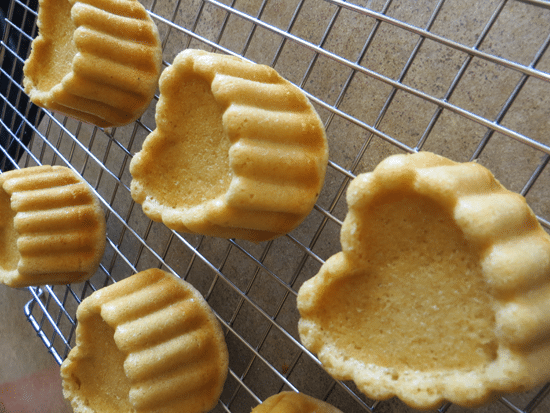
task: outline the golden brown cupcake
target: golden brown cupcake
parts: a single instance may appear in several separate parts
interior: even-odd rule
[[[229,238],[238,238],[256,241],[268,240],[287,233],[300,224],[313,208],[322,187],[328,158],[327,142],[323,126],[315,110],[300,90],[282,78],[270,67],[250,63],[238,58],[196,50],[185,50],[178,55],[171,66],[164,71],[160,80],[160,96],[156,113],[156,128],[146,139],[140,152],[132,159],[130,170],[133,178],[131,186],[133,200],[141,204],[147,216],[177,231]]]
[[[456,163],[429,152],[410,155],[396,155],[385,160],[372,172],[358,176],[351,184],[347,193],[349,208],[341,233],[342,251],[326,261],[317,275],[302,285],[297,300],[300,313],[299,334],[304,345],[318,355],[325,369],[337,379],[353,379],[359,389],[371,398],[380,400],[396,396],[412,407],[423,409],[436,407],[445,400],[464,406],[476,406],[488,401],[498,393],[527,390],[550,379],[550,238],[542,228],[523,197],[505,189],[487,169],[476,163]]]
[[[342,413],[341,411],[327,403],[304,394],[290,391],[286,391],[272,396],[267,399],[261,404],[252,410],[252,413]]]
[[[24,87],[32,102],[47,109],[61,112],[77,119],[103,127],[126,125],[136,119],[146,110],[154,95],[161,69],[162,52],[157,28],[142,5],[136,0],[40,0],[38,15],[39,36],[33,41],[31,52],[24,66]]]
[[[84,281],[92,276],[98,267],[104,252],[106,239],[105,220],[103,211],[97,198],[88,185],[79,175],[62,166],[36,166],[7,172],[0,175],[0,258],[0,282],[12,287],[21,287],[49,284],[66,284]]]
[[[76,345],[61,366],[64,397],[70,401],[75,413],[111,413],[128,412],[145,413],[206,412],[215,406],[222,390],[228,372],[228,354],[222,330],[212,311],[200,293],[188,283],[173,275],[158,269],[150,269],[136,274],[128,278],[97,291],[82,301],[77,310]]]

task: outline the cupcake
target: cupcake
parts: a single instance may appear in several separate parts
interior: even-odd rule
[[[37,166],[6,172],[0,175],[0,252],[0,282],[11,287],[21,287],[51,284],[66,284],[84,281],[92,276],[97,269],[104,252],[106,240],[105,218],[98,199],[85,181],[78,175],[66,167],[58,166]]]
[[[290,391],[285,391],[270,397],[251,411],[254,413],[342,413],[341,411],[327,403],[304,394]]]
[[[131,190],[133,199],[140,204],[148,217],[176,231],[228,238],[238,238],[257,242],[275,238],[289,232],[301,223],[313,208],[322,187],[328,158],[328,149],[324,128],[315,110],[300,90],[282,78],[272,68],[247,62],[239,58],[195,50],[185,50],[178,55],[171,66],[164,71],[160,80],[160,95],[156,113],[156,128],[146,139],[140,152],[131,160],[130,171],[132,175]]]
[[[46,109],[61,112],[76,119],[103,127],[111,127],[125,125],[135,120],[146,110],[154,96],[161,69],[162,51],[156,26],[142,5],[136,0],[40,0],[38,18],[39,36],[33,41],[30,55],[24,65],[24,87],[32,102]]]
[[[373,172],[360,175],[352,181],[347,192],[348,212],[341,231],[342,251],[328,259],[317,274],[300,287],[297,302],[300,313],[299,334],[304,345],[318,356],[324,368],[335,378],[354,381],[359,389],[372,399],[381,400],[396,396],[410,406],[420,409],[434,408],[446,401],[469,407],[478,406],[503,393],[527,390],[550,379],[550,238],[540,225],[523,197],[505,189],[486,168],[476,163],[456,163],[429,152],[388,157]]]
[[[207,412],[215,406],[220,395],[228,372],[228,354],[222,330],[212,311],[200,293],[188,283],[173,275],[158,269],[149,269],[97,291],[82,301],[77,310],[76,344],[62,364],[61,373],[64,397],[70,401],[75,413],[145,412],[166,413],[178,412],[195,413]]]

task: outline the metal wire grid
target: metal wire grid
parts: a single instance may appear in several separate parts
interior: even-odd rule
[[[37,29],[27,27],[36,17],[36,4],[15,0],[10,3],[2,45],[2,96],[1,129],[10,138],[1,144],[1,170],[44,164],[64,164],[81,174],[93,187],[105,207],[108,228],[107,249],[98,272],[88,283],[28,289],[32,297],[24,309],[27,318],[57,362],[61,363],[74,343],[76,305],[93,291],[146,268],[159,267],[174,272],[191,283],[203,293],[225,329],[230,355],[230,374],[216,411],[245,412],[271,395],[285,389],[298,390],[325,400],[346,412],[410,411],[396,399],[379,403],[366,399],[351,383],[335,382],[323,371],[317,359],[300,344],[296,326],[298,318],[295,301],[300,284],[316,273],[325,260],[340,249],[338,235],[346,210],[344,194],[349,181],[390,154],[425,149],[462,161],[475,158],[489,167],[506,186],[526,196],[543,226],[550,229],[548,176],[550,100],[550,57],[547,51],[550,40],[548,1],[488,1],[484,3],[444,1],[367,1],[359,5],[338,0],[318,1],[309,0],[277,1],[154,0],[146,6],[160,29],[166,67],[178,52],[190,46],[235,55],[272,66],[305,91],[318,110],[327,129],[331,151],[326,183],[315,210],[297,230],[282,238],[258,245],[236,240],[225,240],[177,233],[147,219],[129,196],[128,162],[154,127],[154,102],[140,120],[123,128],[103,130],[46,111],[43,118],[29,116],[33,107],[25,99],[19,74],[30,42]],[[549,384],[524,395],[511,395],[477,411],[544,412]],[[461,412],[459,407],[446,404],[439,411]],[[31,142],[25,142],[24,129],[33,131]]]

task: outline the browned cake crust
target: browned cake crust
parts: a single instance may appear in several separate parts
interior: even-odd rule
[[[70,401],[75,413],[117,413],[124,412],[147,413],[202,413],[210,410],[215,406],[220,395],[228,372],[228,354],[222,330],[215,316],[201,294],[188,283],[173,275],[158,269],[149,269],[97,291],[82,301],[77,310],[76,345],[61,366],[64,396]]]
[[[304,394],[290,391],[285,391],[272,396],[267,399],[261,404],[252,410],[252,413],[342,413],[341,411],[327,403]]]
[[[66,167],[56,166],[38,166],[7,172],[0,175],[0,267],[0,282],[12,287],[23,287],[32,285],[65,284],[84,281],[92,276],[98,267],[104,252],[106,240],[105,217],[99,201],[86,182],[78,175]]]
[[[464,406],[476,406],[486,402],[499,393],[523,391],[550,379],[550,238],[540,225],[523,197],[505,189],[487,169],[476,163],[456,163],[429,152],[410,155],[396,155],[385,160],[371,173],[360,175],[351,183],[347,193],[349,208],[341,233],[342,251],[326,261],[317,275],[302,285],[297,300],[300,313],[299,332],[303,344],[318,356],[325,369],[337,379],[353,379],[360,390],[373,399],[383,399],[396,396],[415,408],[435,408],[445,400]]]
[[[263,241],[285,234],[300,224],[313,208],[322,187],[328,158],[328,146],[323,126],[315,110],[300,90],[282,78],[270,67],[250,63],[238,58],[196,50],[185,50],[176,57],[172,65],[163,72],[160,81],[160,96],[156,113],[156,128],[146,139],[140,152],[135,155],[130,165],[132,198],[141,204],[146,215],[174,230],[220,237]]]
[[[109,127],[127,124],[138,118],[146,109],[154,96],[161,68],[162,54],[157,28],[142,5],[136,0],[40,0],[38,15],[39,36],[32,42],[32,50],[24,66],[24,82],[25,91],[34,103],[47,109],[61,112],[77,119],[103,127]]]

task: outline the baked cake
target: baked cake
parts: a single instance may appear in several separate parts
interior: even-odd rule
[[[81,282],[91,277],[97,269],[104,252],[106,239],[105,218],[99,201],[86,182],[77,174],[63,166],[36,166],[7,172],[0,174],[0,264],[0,282],[12,287],[20,287]]]
[[[95,413],[126,412],[145,413],[206,412],[215,406],[222,390],[228,371],[228,354],[222,330],[212,311],[200,293],[188,283],[173,275],[158,269],[149,269],[99,290],[83,300],[77,310],[76,345],[62,364],[61,369],[64,397],[70,401],[75,413]]]
[[[291,231],[308,215],[317,199],[323,183],[328,157],[327,141],[321,120],[303,93],[267,66],[250,63],[239,58],[196,50],[185,50],[178,55],[171,66],[164,71],[160,79],[160,97],[156,110],[156,128],[146,139],[140,152],[136,154],[130,165],[132,198],[140,204],[148,217],[177,231],[221,237],[246,239],[256,242],[271,239]]]
[[[527,390],[550,379],[550,238],[540,225],[523,197],[505,189],[486,168],[476,163],[457,163],[430,153],[387,157],[373,172],[360,175],[352,181],[347,192],[348,212],[341,231],[342,251],[328,259],[317,274],[300,288],[297,300],[300,313],[299,332],[303,344],[318,356],[325,369],[337,379],[352,379],[368,397],[381,400],[396,396],[415,409],[435,408],[445,400],[464,406],[476,406],[488,401],[497,394]]]
[[[254,413],[342,413],[341,411],[327,403],[304,394],[290,391],[285,391],[270,397],[251,411]]]
[[[39,36],[33,41],[31,52],[24,66],[24,87],[32,102],[48,110],[58,111],[77,119],[103,127],[110,127],[128,124],[139,117],[148,107],[155,93],[161,68],[162,52],[157,28],[142,5],[136,0],[40,0],[37,23],[39,28]]]

